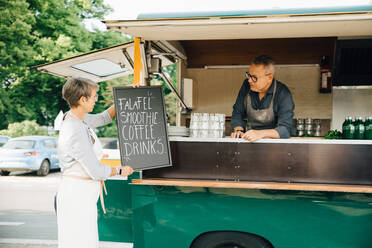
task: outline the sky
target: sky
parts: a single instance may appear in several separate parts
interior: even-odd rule
[[[104,3],[112,7],[114,11],[105,16],[105,20],[133,20],[137,18],[138,14],[143,13],[175,12],[216,11],[243,10],[255,9],[292,8],[309,8],[314,7],[337,6],[360,5],[372,4],[372,0],[258,0],[254,1],[250,0],[133,0],[104,0]],[[102,30],[105,30],[105,25],[98,20],[92,20],[85,23],[89,29],[93,26],[97,27]]]

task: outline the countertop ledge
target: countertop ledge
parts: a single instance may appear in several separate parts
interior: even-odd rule
[[[372,140],[353,140],[333,139],[335,140],[320,138],[303,138],[293,137],[289,139],[262,139],[258,141],[252,143],[271,143],[288,144],[338,144],[359,145],[372,145]],[[245,140],[240,138],[239,139],[227,137],[223,138],[193,138],[189,137],[169,136],[169,141],[188,142],[216,142],[239,143],[251,143],[251,142]]]
[[[193,187],[200,187],[223,188],[234,188],[257,189],[282,190],[311,191],[338,192],[361,193],[372,193],[372,186],[364,185],[355,185],[333,184],[326,184],[292,183],[266,182],[255,182],[241,181],[237,182],[229,181],[196,180],[176,179],[165,179],[156,178],[152,179],[133,179],[132,182],[133,185],[143,185],[166,186]]]

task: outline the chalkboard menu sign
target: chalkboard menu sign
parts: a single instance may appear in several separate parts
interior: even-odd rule
[[[142,170],[162,167],[171,166],[171,158],[167,130],[167,125],[162,88],[161,86],[151,86],[149,87],[141,87],[137,88],[129,87],[114,87],[114,96],[116,112],[116,116],[119,140],[120,153],[122,165],[128,165],[137,170]]]

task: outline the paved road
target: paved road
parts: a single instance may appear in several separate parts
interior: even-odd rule
[[[53,206],[54,200],[54,195],[57,190],[60,180],[60,172],[54,171],[46,177],[38,177],[34,174],[30,173],[13,173],[8,176],[0,176],[0,247],[18,248],[49,247],[56,247],[55,244],[42,243],[31,244],[36,240],[57,240],[57,224]],[[28,244],[15,244],[24,242]],[[31,242],[25,242],[28,240]]]
[[[31,173],[13,173],[8,176],[0,176],[0,248],[57,248],[57,227],[56,216],[54,212],[54,196],[59,184],[61,177],[61,173],[57,171],[53,171],[47,177],[39,177]],[[133,246],[129,244],[121,244],[106,242],[100,242],[100,248],[113,247],[119,247],[126,248]]]
[[[0,248],[42,248],[57,248],[57,245],[53,244],[47,245],[49,244],[16,244],[4,243],[0,243]]]
[[[60,181],[60,172],[53,172],[45,177],[38,177],[31,173],[25,174],[21,174],[19,173],[15,175],[11,174],[10,176],[0,176],[0,211],[13,210],[30,210],[46,212],[54,212],[53,202],[54,196]]]
[[[56,217],[54,213],[37,211],[31,210],[10,210],[8,211],[0,211],[0,239],[32,239],[53,240],[57,240],[57,228]]]

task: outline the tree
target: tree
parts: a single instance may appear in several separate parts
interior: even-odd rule
[[[89,31],[81,24],[85,19],[94,18],[103,19],[104,14],[111,10],[103,4],[103,0],[11,0],[0,0],[0,117],[0,129],[7,128],[9,123],[20,122],[26,120],[36,120],[39,125],[52,125],[55,118],[60,110],[67,111],[68,107],[61,95],[61,90],[65,80],[61,78],[43,73],[29,67],[50,62],[86,52],[111,46],[130,41],[130,37],[123,36],[119,31]],[[95,113],[102,111],[113,103],[112,94],[112,86],[132,83],[132,75],[125,78],[100,83],[99,99],[94,110]],[[176,81],[176,65],[165,67],[165,73],[169,75],[174,86]],[[166,104],[172,115],[175,109],[174,99],[166,96]],[[112,135],[112,129],[116,128],[112,125],[99,130],[101,135]],[[165,96],[171,92],[167,85],[163,82]],[[162,81],[161,77],[154,80]]]
[[[24,73],[30,62],[28,58],[32,58],[35,54],[34,50],[30,44],[35,41],[35,37],[32,33],[32,28],[36,21],[32,12],[28,9],[29,5],[25,1],[13,0],[15,1],[4,0],[0,0],[0,76],[0,80],[2,87],[0,88],[6,87],[17,80],[17,76]]]
[[[0,85],[0,115],[7,117],[0,119],[0,129],[6,128],[9,123],[35,119],[41,125],[50,125],[60,110],[66,111],[68,107],[61,96],[61,90],[65,80],[57,77],[41,73],[29,67],[31,66],[50,62],[93,50],[125,42],[129,39],[118,32],[110,31],[103,32],[96,30],[90,32],[83,26],[82,21],[88,18],[102,18],[110,9],[103,4],[103,0],[92,1],[88,0],[4,0],[0,0]],[[97,106],[97,110],[103,109],[103,103],[99,102]],[[105,82],[100,86],[105,89]]]

